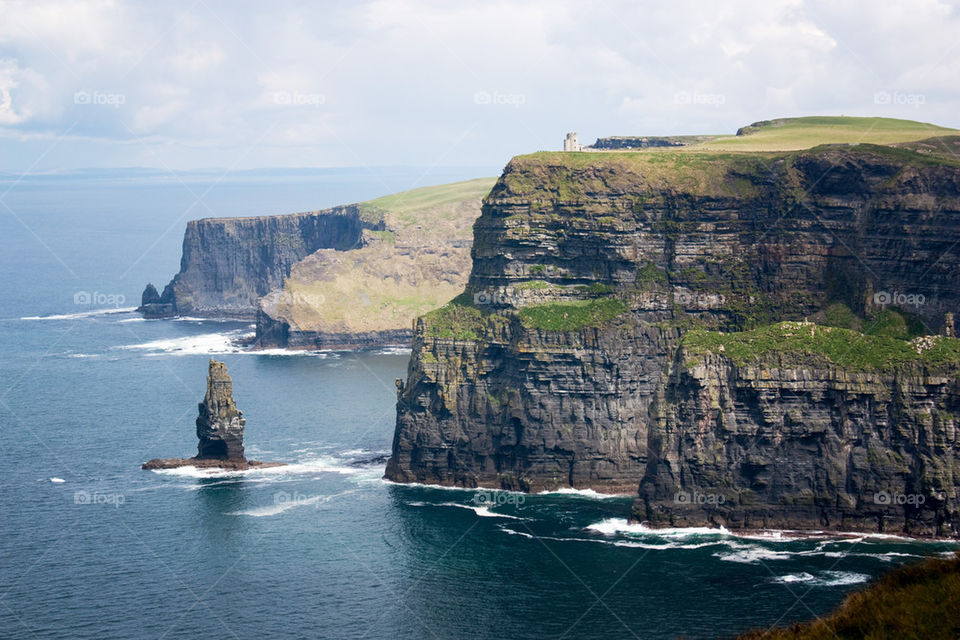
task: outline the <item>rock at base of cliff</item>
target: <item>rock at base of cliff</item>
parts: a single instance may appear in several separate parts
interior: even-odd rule
[[[243,459],[223,459],[195,458],[176,458],[152,459],[142,464],[141,468],[145,470],[158,470],[185,467],[220,469],[228,471],[244,471],[254,469],[261,469],[285,466],[287,463],[273,462],[266,462]]]

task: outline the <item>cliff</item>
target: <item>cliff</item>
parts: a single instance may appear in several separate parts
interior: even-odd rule
[[[282,346],[308,348],[353,348],[381,344],[410,344],[415,317],[441,306],[463,290],[470,266],[471,226],[480,213],[480,202],[494,183],[494,179],[482,178],[474,180],[412,190],[358,204],[363,218],[376,222],[381,228],[362,232],[360,245],[350,251],[321,249],[294,264],[282,286],[261,299],[257,325],[257,343],[261,346]]]
[[[959,531],[954,426],[958,353],[951,337],[936,345],[936,362],[906,341],[918,335],[953,331],[943,320],[958,304],[955,248],[960,240],[960,165],[949,152],[956,139],[906,145],[830,145],[790,152],[720,152],[698,149],[617,153],[540,153],[513,159],[491,192],[474,227],[473,264],[465,295],[418,320],[407,381],[399,386],[397,426],[387,477],[394,480],[531,490],[569,486],[640,495],[634,516],[659,523],[727,523],[731,526],[788,526],[955,534]],[[832,334],[881,357],[866,364],[837,355],[818,342],[794,353],[782,333],[756,335],[771,345],[761,360],[732,361],[719,337],[805,319],[843,327]],[[696,493],[724,504],[684,503]],[[919,493],[926,498],[922,509],[903,501]],[[895,504],[875,504],[873,495],[885,492]],[[687,352],[701,339],[699,365]]]
[[[152,284],[146,286],[139,310],[147,317],[179,316],[256,318],[258,347],[324,348],[351,348],[387,344],[409,344],[413,319],[440,306],[462,291],[469,271],[472,222],[480,215],[480,201],[495,181],[490,177],[461,182],[417,189],[366,202],[309,213],[245,218],[215,218],[188,222],[184,238],[180,271],[160,294]]]
[[[291,266],[317,250],[327,248],[343,251],[360,245],[362,231],[367,228],[382,229],[382,225],[371,225],[362,218],[357,204],[308,213],[241,218],[213,218],[189,221],[184,236],[180,270],[159,296],[152,284],[145,289],[140,310],[146,316],[193,315],[207,317],[225,317],[256,318],[260,298],[283,284],[290,271]]]

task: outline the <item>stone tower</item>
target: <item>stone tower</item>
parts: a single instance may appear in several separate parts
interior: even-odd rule
[[[563,149],[565,152],[576,151],[581,151],[582,147],[578,141],[578,134],[575,132],[566,133],[566,137],[563,144]]]

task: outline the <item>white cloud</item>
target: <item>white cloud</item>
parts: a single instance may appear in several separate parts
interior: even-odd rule
[[[54,137],[69,129],[77,165],[119,162],[155,164],[155,153],[171,166],[230,165],[241,159],[243,166],[363,164],[501,164],[512,154],[557,146],[566,130],[580,130],[582,139],[608,134],[725,132],[758,119],[808,113],[880,114],[958,126],[960,50],[955,43],[960,21],[955,5],[934,0],[886,3],[815,0],[700,2],[692,0],[643,6],[625,0],[586,4],[552,0],[453,4],[436,0],[379,0],[323,6],[220,2],[154,4],[98,0],[0,1],[0,134],[8,140]],[[880,90],[922,93],[923,107],[873,104],[873,95]],[[31,162],[10,141],[0,152],[0,169]],[[76,92],[100,96],[100,104],[78,104]]]

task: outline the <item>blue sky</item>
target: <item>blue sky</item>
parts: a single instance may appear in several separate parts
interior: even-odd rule
[[[514,154],[560,147],[564,133],[575,129],[586,142],[604,135],[732,132],[742,125],[764,118],[812,114],[885,115],[960,127],[960,12],[956,3],[921,0],[906,2],[765,2],[566,2],[557,0],[479,3],[400,0],[365,2],[148,2],[0,0],[0,170],[17,172],[96,167],[152,167],[160,169],[362,166],[500,166]]]

